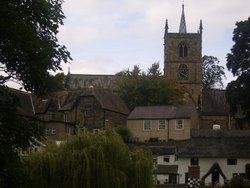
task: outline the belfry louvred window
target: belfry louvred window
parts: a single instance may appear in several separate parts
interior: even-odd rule
[[[185,43],[181,43],[179,46],[179,56],[182,57],[187,57],[188,55],[188,49],[186,44]]]

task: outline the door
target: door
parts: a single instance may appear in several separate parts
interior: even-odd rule
[[[214,169],[212,172],[212,182],[214,186],[216,183],[219,183],[219,173],[218,169]]]

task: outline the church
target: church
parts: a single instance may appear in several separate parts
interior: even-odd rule
[[[197,115],[199,119],[198,126],[199,129],[212,129],[214,125],[218,125],[222,129],[249,129],[248,124],[243,122],[240,114],[230,114],[230,107],[226,101],[225,90],[211,89],[213,90],[203,90],[202,85],[202,37],[203,29],[202,20],[197,24],[198,28],[198,33],[189,33],[187,30],[186,22],[185,18],[184,5],[182,5],[182,10],[179,28],[179,32],[173,33],[168,32],[168,21],[166,20],[164,35],[164,75],[175,82],[185,93],[185,97],[189,104],[193,105],[196,110]],[[65,88],[68,90],[74,90],[95,87],[112,90],[117,77],[116,75],[104,75],[82,74],[71,74],[69,71],[65,81]]]
[[[154,173],[156,184],[178,184],[190,187],[198,187],[201,182],[205,185],[217,183],[222,184],[236,176],[240,176],[246,179],[250,179],[250,132],[248,124],[243,121],[245,117],[240,113],[231,115],[229,106],[226,99],[225,90],[212,89],[206,90],[202,88],[202,39],[203,29],[202,20],[198,24],[198,33],[188,33],[185,18],[184,5],[182,5],[181,19],[178,32],[174,33],[168,32],[168,21],[166,20],[164,35],[164,75],[175,82],[184,92],[186,104],[161,106],[137,106],[130,113],[125,103],[113,91],[117,76],[110,75],[73,74],[69,72],[65,79],[65,90],[59,92],[47,99],[39,100],[34,100],[34,107],[36,114],[44,124],[46,137],[59,141],[63,140],[68,135],[76,134],[82,131],[90,131],[97,132],[102,131],[107,127],[126,126],[132,133],[134,141],[141,141],[139,143],[152,151],[153,159],[155,166]]]

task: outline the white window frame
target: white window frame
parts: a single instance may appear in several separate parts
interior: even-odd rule
[[[166,163],[170,163],[170,156],[166,155],[164,155],[163,158],[163,162]],[[168,159],[168,162],[164,160],[166,159],[164,158]]]
[[[64,115],[64,122],[70,122],[69,113],[70,112],[65,112]]]
[[[176,119],[175,122],[175,130],[178,130],[176,131],[180,130],[184,130],[184,119]],[[181,128],[178,127],[181,125]],[[179,123],[181,120],[181,124]]]
[[[228,158],[227,161],[227,165],[231,166],[234,165],[234,166],[237,165],[237,161],[238,163],[237,158]]]
[[[158,120],[158,130],[166,130],[167,122],[166,120]],[[164,127],[164,128],[159,127],[162,126],[163,126],[163,124],[161,125],[160,121],[164,121]]]
[[[49,135],[50,134],[50,130],[51,129],[47,128],[45,130],[45,135]]]
[[[150,120],[143,120],[143,131],[151,131],[152,129],[152,121]],[[146,129],[146,125],[147,127],[148,125],[144,124],[147,122],[149,123],[149,128],[148,126]]]
[[[56,134],[56,128],[52,128],[51,130],[51,134],[54,135]]]

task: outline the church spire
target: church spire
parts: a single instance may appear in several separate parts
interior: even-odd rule
[[[179,29],[179,33],[187,33],[186,24],[185,17],[184,8],[184,4],[182,4],[182,11],[180,25]]]

